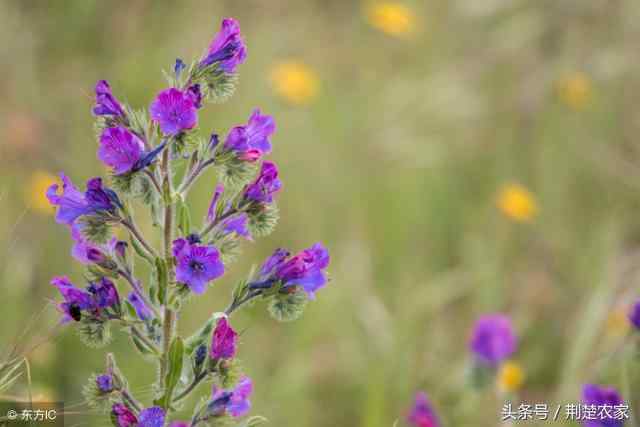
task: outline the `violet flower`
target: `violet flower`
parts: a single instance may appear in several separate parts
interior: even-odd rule
[[[56,286],[63,298],[63,302],[58,305],[58,309],[64,314],[62,322],[66,323],[71,320],[79,321],[83,311],[95,310],[96,306],[92,294],[82,289],[77,288],[69,279],[67,276],[58,276],[51,279],[51,284]]]
[[[203,246],[192,244],[184,238],[180,238],[173,242],[173,254],[176,259],[176,263],[175,272],[177,281],[186,285],[195,293],[200,294],[204,292],[208,283],[224,274],[224,266],[220,258],[220,254],[217,248],[213,246]]]
[[[242,212],[242,213],[232,216],[224,220],[220,223],[220,227],[225,235],[227,234],[234,233],[247,239],[248,240],[252,240],[248,227],[248,221],[249,219],[246,213]]]
[[[158,123],[162,131],[165,135],[174,136],[186,130],[189,130],[195,127],[197,123],[197,111],[192,97],[175,88],[169,88],[159,93],[150,106],[150,113],[152,120]]]
[[[113,95],[110,86],[106,80],[101,80],[97,82],[95,89],[96,98],[93,110],[94,115],[99,116],[105,116],[124,117],[125,115],[123,108]]]
[[[246,186],[244,190],[244,199],[261,203],[272,203],[275,192],[276,193],[281,189],[282,184],[278,177],[278,171],[276,165],[266,160],[262,165],[261,170],[257,178],[251,183]]]
[[[138,427],[164,427],[165,419],[165,411],[161,407],[156,406],[144,409],[140,413],[139,418],[139,422]]]
[[[496,367],[503,361],[512,355],[517,350],[517,338],[515,334],[510,320],[507,316],[500,314],[491,314],[480,317],[475,324],[469,343],[469,347],[476,359],[482,364],[492,367]]]
[[[100,146],[98,150],[98,158],[106,165],[112,168],[114,175],[121,175],[132,171],[142,157],[144,152],[144,142],[137,136],[124,127],[120,126],[113,128],[108,128],[104,129],[100,137]]]
[[[223,317],[218,320],[214,331],[212,337],[210,357],[215,360],[218,359],[232,359],[235,355],[238,335],[229,323],[226,317]]]
[[[423,391],[416,394],[414,403],[407,417],[407,422],[416,427],[439,427],[440,423],[438,418],[429,401],[426,394]]]
[[[118,250],[123,251],[126,246],[126,242],[119,241],[114,237],[105,245],[96,244],[86,239],[82,233],[83,225],[79,223],[74,223],[70,225],[71,231],[71,235],[74,242],[71,253],[74,258],[83,264],[87,265],[92,264],[97,264],[102,265],[115,255]]]
[[[216,219],[217,205],[224,190],[224,186],[221,184],[217,184],[208,209],[207,215],[207,219],[210,223]]]
[[[638,300],[633,306],[629,314],[629,319],[631,323],[635,329],[640,330],[640,300]]]
[[[87,189],[85,193],[80,192],[73,184],[66,175],[62,174],[60,176],[63,183],[62,194],[58,194],[59,184],[54,184],[49,187],[46,193],[47,198],[52,205],[58,206],[55,220],[59,223],[70,225],[80,216],[94,214],[103,212],[114,213],[117,207],[121,206],[118,196],[111,190],[102,186],[102,179],[96,177],[87,181]]]
[[[86,290],[92,295],[97,308],[104,308],[118,306],[120,305],[120,298],[117,289],[112,281],[105,277],[101,277],[98,281],[90,283]]]
[[[252,162],[271,152],[271,147],[270,136],[274,133],[276,128],[275,123],[272,117],[267,115],[262,115],[259,109],[255,109],[249,119],[247,125],[236,126],[229,132],[224,145],[225,149],[235,152],[240,159]]]
[[[111,417],[114,424],[118,427],[138,427],[138,420],[134,413],[126,406],[121,403],[115,403],[112,407],[111,413]]]
[[[202,95],[201,91],[200,84],[194,84],[188,87],[186,94],[192,101],[194,105],[199,110],[202,106]]]
[[[252,383],[249,377],[243,377],[238,383],[234,389],[230,390],[219,389],[214,385],[212,389],[212,397],[211,401],[208,405],[207,410],[208,414],[215,416],[220,416],[228,414],[234,417],[240,417],[245,415],[249,412],[251,404],[249,398],[252,392]]]
[[[136,291],[133,291],[128,295],[127,299],[131,304],[135,310],[137,315],[140,319],[144,321],[149,319],[153,317],[153,313],[151,309],[147,305],[143,299]]]
[[[582,421],[583,426],[588,427],[622,427],[624,424],[624,417],[618,417],[618,419],[614,416],[615,408],[624,405],[624,401],[616,389],[612,387],[601,386],[592,384],[586,384],[583,388],[582,396],[583,404],[596,407],[596,419],[591,419]]]
[[[114,388],[113,379],[112,375],[107,374],[103,374],[96,377],[96,385],[98,389],[101,393],[110,393]]]
[[[206,56],[201,60],[199,64],[201,68],[217,63],[220,69],[227,73],[234,73],[238,65],[242,64],[246,58],[246,47],[240,33],[240,28],[238,23],[235,19],[227,18],[222,21],[220,30],[211,43],[208,49]]]

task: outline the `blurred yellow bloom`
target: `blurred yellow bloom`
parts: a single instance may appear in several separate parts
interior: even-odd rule
[[[55,176],[45,171],[35,171],[30,178],[29,184],[26,188],[24,196],[26,204],[37,212],[45,214],[53,213],[54,210],[46,197],[46,191],[50,185],[58,182],[58,178]]]
[[[375,28],[389,35],[397,37],[405,37],[413,33],[415,26],[415,14],[409,7],[397,2],[381,2],[376,3],[369,7],[367,15],[370,24]]]
[[[275,65],[271,73],[271,80],[277,94],[289,102],[296,105],[308,105],[317,95],[319,87],[319,80],[315,71],[303,63],[294,61],[288,61]]]
[[[517,184],[509,184],[502,189],[498,197],[498,207],[504,214],[515,221],[522,222],[527,222],[533,219],[537,213],[537,204],[532,194],[525,188]]]
[[[497,377],[498,386],[502,391],[509,392],[513,392],[519,390],[524,382],[525,377],[523,369],[519,363],[512,361],[506,361],[500,368]]]
[[[592,85],[588,76],[581,72],[577,72],[568,76],[559,82],[558,88],[560,99],[568,106],[576,110],[582,109],[588,105],[592,97]]]
[[[606,331],[608,335],[616,337],[620,337],[625,335],[629,331],[630,325],[627,309],[620,307],[611,311],[607,319],[606,324]]]

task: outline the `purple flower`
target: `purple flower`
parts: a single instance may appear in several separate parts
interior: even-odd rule
[[[254,182],[247,185],[244,190],[244,199],[251,200],[262,203],[273,203],[273,195],[281,189],[282,184],[278,177],[278,171],[276,166],[273,162],[264,161],[260,173]]]
[[[271,146],[270,137],[275,131],[275,123],[272,117],[267,115],[261,115],[260,110],[256,108],[250,117],[247,125],[239,126],[234,127],[229,133],[223,146],[228,150],[234,151],[240,159],[253,162],[257,160],[264,155],[271,153]]]
[[[187,90],[187,95],[192,101],[194,105],[199,110],[202,106],[202,95],[200,87],[200,84],[192,84]]]
[[[121,403],[117,403],[112,406],[111,416],[113,423],[118,427],[138,427],[138,420],[134,413],[126,406]]]
[[[94,116],[115,116],[124,117],[125,115],[124,111],[120,104],[112,94],[110,86],[106,80],[101,80],[97,82],[95,89],[96,99],[96,104],[93,109]]]
[[[624,402],[616,389],[612,387],[600,386],[592,384],[586,384],[583,388],[582,398],[584,405],[596,406],[596,419],[586,420],[582,422],[583,426],[588,427],[622,427],[624,424],[624,419],[615,419],[614,415],[615,408],[624,405]]]
[[[82,233],[83,225],[79,223],[74,223],[70,225],[71,231],[71,235],[74,242],[71,253],[74,258],[83,264],[87,265],[92,264],[103,264],[111,257],[115,255],[118,247],[122,248],[123,244],[127,245],[126,242],[119,241],[114,237],[105,245],[101,245],[93,243],[86,239]]]
[[[274,271],[285,262],[290,255],[290,252],[282,248],[277,248],[274,252],[265,262],[261,268],[260,275],[264,278],[271,276]]]
[[[212,359],[232,359],[235,355],[236,351],[237,337],[238,335],[229,323],[226,317],[223,317],[218,320],[212,336],[211,351],[210,355]]]
[[[112,128],[107,128],[103,130],[100,139],[100,146],[98,150],[98,158],[106,165],[112,168],[115,175],[121,175],[132,171],[141,158],[144,152],[144,143],[140,138],[122,126]]]
[[[185,284],[194,292],[200,294],[206,290],[207,283],[223,275],[224,271],[224,267],[220,259],[220,252],[213,246],[200,246],[195,244],[191,244],[188,240],[181,238],[173,241],[173,254],[176,258],[176,265],[175,269],[177,281]]]
[[[425,393],[421,392],[416,394],[414,404],[407,417],[408,423],[416,427],[439,427],[440,423],[438,418],[433,409]]]
[[[114,388],[113,382],[113,378],[111,375],[107,374],[103,374],[96,377],[96,384],[100,392],[105,393],[110,393]]]
[[[104,211],[113,213],[120,203],[116,195],[112,190],[103,187],[101,178],[93,178],[87,181],[87,191],[83,194],[76,188],[67,176],[61,174],[60,176],[63,183],[62,194],[58,194],[59,184],[54,184],[49,187],[46,194],[49,201],[52,205],[58,206],[56,217],[56,222],[70,225],[80,216],[92,214]]]
[[[510,319],[506,316],[501,314],[491,314],[480,317],[476,323],[469,342],[469,346],[478,361],[486,365],[493,367],[498,365],[514,353],[517,347],[517,338],[513,330]]]
[[[209,206],[207,216],[207,220],[211,222],[215,220],[216,216],[217,205],[224,190],[224,186],[222,184],[218,184],[216,187]]]
[[[640,330],[640,300],[638,300],[633,306],[630,313],[629,314],[629,319],[632,324],[636,329]]]
[[[193,100],[190,96],[175,88],[169,88],[159,93],[153,102],[150,107],[150,114],[153,121],[159,123],[161,129],[164,134],[172,136],[176,135],[183,131],[191,129],[197,124],[197,116],[196,107]]]
[[[237,66],[243,63],[246,57],[246,47],[240,33],[240,28],[238,23],[235,19],[227,18],[222,21],[222,23],[220,31],[213,40],[208,49],[206,56],[200,61],[200,67],[206,67],[214,63],[218,63],[220,69],[227,73],[234,73]]]
[[[227,234],[234,233],[247,239],[247,240],[251,240],[251,238],[248,227],[248,215],[244,212],[237,215],[232,216],[224,220],[220,223],[220,227],[225,235]]]
[[[137,292],[133,291],[128,295],[127,299],[135,309],[137,315],[140,319],[144,321],[148,319],[153,317],[153,313],[151,309],[147,305],[140,295]]]
[[[234,417],[240,417],[246,415],[249,411],[251,405],[249,398],[252,392],[252,383],[249,377],[243,377],[238,383],[234,389],[230,390],[218,389],[214,384],[212,391],[212,399],[208,406],[208,413],[215,416],[221,416],[227,413]]]
[[[182,59],[178,58],[176,58],[174,67],[174,71],[176,78],[179,78],[181,73],[186,67],[186,65]]]
[[[113,282],[103,276],[99,281],[90,283],[87,290],[93,297],[96,307],[101,308],[111,307],[120,305],[120,300],[118,292]]]
[[[324,286],[327,281],[325,270],[329,263],[330,259],[327,249],[320,243],[317,243],[312,246],[302,251],[287,261],[278,265],[274,274],[277,279],[283,282],[284,287],[301,286],[307,293],[310,299],[313,299],[315,292]]]
[[[165,411],[161,407],[156,406],[144,409],[140,413],[139,418],[139,422],[138,427],[164,427],[165,415]]]
[[[63,302],[58,305],[59,310],[64,314],[62,322],[65,323],[71,320],[80,321],[82,311],[94,310],[96,307],[92,294],[84,290],[78,288],[73,285],[67,276],[58,276],[51,279],[51,284],[57,287],[63,298]]]

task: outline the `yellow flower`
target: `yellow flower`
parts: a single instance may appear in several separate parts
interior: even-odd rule
[[[295,61],[286,61],[274,66],[271,73],[271,81],[277,94],[289,102],[295,105],[308,105],[317,95],[319,87],[319,80],[317,74],[310,67],[303,63]]]
[[[569,107],[576,110],[580,110],[587,106],[592,97],[592,85],[588,76],[581,72],[577,72],[567,76],[558,83],[558,92],[561,100]]]
[[[506,361],[500,368],[497,377],[498,386],[502,391],[509,392],[514,392],[520,389],[525,379],[524,371],[519,363],[512,361]]]
[[[415,31],[415,15],[411,9],[401,3],[395,2],[381,2],[370,5],[367,15],[370,25],[379,30],[389,35],[397,37],[406,37]]]
[[[57,177],[45,171],[36,171],[31,176],[24,195],[25,201],[27,205],[39,213],[48,214],[54,212],[54,210],[50,204],[46,197],[46,191],[50,185],[58,182]]]
[[[629,331],[630,325],[628,314],[624,307],[620,307],[611,311],[607,319],[606,324],[606,331],[608,335],[615,337],[622,337]]]
[[[527,222],[533,219],[537,213],[537,205],[532,193],[531,193],[525,188],[517,184],[509,184],[502,189],[498,197],[498,207],[503,213],[514,221],[523,222]]]

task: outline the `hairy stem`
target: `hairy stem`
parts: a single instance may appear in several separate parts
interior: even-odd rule
[[[186,388],[176,396],[174,397],[173,402],[176,402],[188,396],[202,381],[202,380],[206,378],[207,374],[207,372],[203,372],[194,378],[194,380],[189,384],[190,385]]]
[[[185,196],[187,192],[190,187],[195,181],[198,176],[210,165],[214,164],[214,159],[210,159],[198,163],[196,167],[191,171],[189,172],[183,181],[180,185],[177,192]]]
[[[162,196],[162,191],[161,187],[156,178],[155,174],[149,170],[145,168],[143,171],[148,176],[156,191],[158,192],[159,196]]]
[[[245,297],[238,300],[234,300],[225,311],[225,315],[229,316],[235,311],[243,305],[252,299],[262,294],[262,289],[257,289],[248,293]]]
[[[160,318],[160,314],[154,304],[152,304],[148,297],[137,281],[131,276],[131,274],[126,271],[122,270],[118,270],[119,275],[124,278],[128,282],[139,297],[143,299],[144,303],[152,310],[156,318]]]
[[[147,243],[142,234],[138,229],[134,222],[133,222],[132,218],[128,218],[130,219],[125,219],[121,220],[121,224],[130,231],[130,232],[135,238],[152,257],[157,257],[157,254],[153,247]]]

